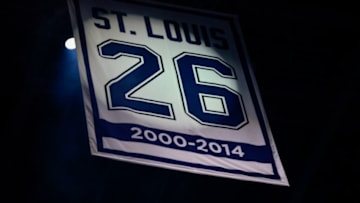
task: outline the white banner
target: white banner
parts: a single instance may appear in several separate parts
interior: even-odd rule
[[[194,173],[288,186],[288,182],[284,171],[268,124],[254,76],[248,63],[236,16],[181,7],[143,2],[101,0],[68,0],[69,9],[77,48],[78,61],[91,151],[93,155],[119,160]]]

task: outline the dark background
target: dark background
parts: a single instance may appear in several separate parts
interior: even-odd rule
[[[161,1],[190,7],[232,13],[238,15],[265,108],[278,150],[290,183],[290,187],[243,181],[187,173],[127,163],[90,156],[80,83],[74,51],[65,50],[64,42],[72,33],[66,0],[36,0],[28,1],[14,0],[1,7],[2,58],[1,97],[3,113],[2,126],[2,176],[2,193],[13,202],[120,202],[131,203],[248,202],[327,202],[332,201],[359,202],[359,125],[358,96],[360,75],[359,12],[355,3],[343,1],[334,2],[278,1],[237,1],[233,0]]]

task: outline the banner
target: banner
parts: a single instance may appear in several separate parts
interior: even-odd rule
[[[136,1],[88,0],[68,0],[68,4],[77,48],[78,64],[81,80],[91,154],[116,160],[199,174],[288,186],[288,182],[276,148],[264,110],[254,76],[250,67],[236,16],[220,13],[162,4]]]

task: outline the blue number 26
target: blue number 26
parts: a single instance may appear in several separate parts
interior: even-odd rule
[[[201,81],[198,73],[201,69],[210,71],[223,78],[236,79],[235,73],[232,67],[221,60],[217,58],[189,53],[183,53],[173,58],[175,66],[185,112],[188,116],[200,123],[206,125],[234,129],[238,129],[247,123],[247,119],[241,95],[225,85],[215,83],[218,81]],[[105,85],[108,107],[111,110],[128,110],[138,113],[167,118],[175,119],[175,117],[172,104],[133,96],[133,94],[158,76],[164,71],[161,58],[158,54],[146,46],[119,41],[112,40],[108,40],[98,45],[98,49],[100,56],[110,59],[116,59],[124,56],[137,58],[139,62],[132,66],[127,71],[112,79]]]

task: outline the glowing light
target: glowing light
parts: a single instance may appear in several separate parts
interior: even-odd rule
[[[76,48],[76,46],[74,37],[70,37],[72,38],[68,38],[65,43],[65,47],[70,50],[72,50]]]

